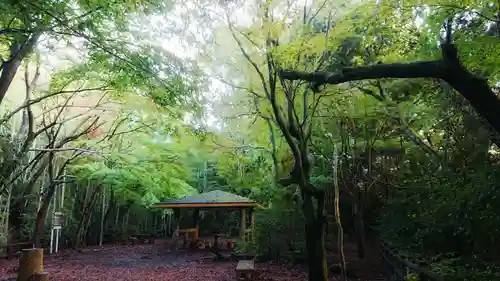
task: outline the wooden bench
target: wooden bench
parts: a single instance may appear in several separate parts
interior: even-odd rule
[[[237,280],[242,281],[253,281],[256,276],[256,272],[255,267],[254,260],[240,260],[237,265],[236,270],[236,274]]]
[[[142,244],[154,244],[154,239],[153,235],[149,234],[136,234],[131,236],[134,237],[139,240]]]
[[[32,248],[33,246],[33,242],[29,241],[27,242],[23,242],[8,244],[0,246],[0,249],[3,249],[5,253],[4,258],[9,259],[13,257],[18,251],[23,250],[21,249]]]

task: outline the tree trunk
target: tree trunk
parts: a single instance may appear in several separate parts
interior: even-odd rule
[[[315,210],[312,196],[304,194],[303,203],[303,211],[306,218],[305,229],[307,254],[308,258],[308,281],[328,281],[328,269],[326,260],[325,241],[324,232],[325,234],[325,224],[324,217],[318,216],[319,212]],[[324,205],[318,204],[318,208],[324,207]]]
[[[104,234],[105,220],[105,215],[106,211],[105,200],[106,189],[104,187],[103,189],[102,196],[101,215],[100,225],[99,234],[99,245],[102,246]]]
[[[276,140],[273,126],[271,121],[269,118],[265,118],[269,131],[269,136],[272,147],[271,153],[273,164],[273,187],[277,187],[277,184],[279,180],[279,167],[277,155],[277,151]]]
[[[356,209],[356,214],[355,216],[356,220],[357,252],[358,258],[360,258],[361,259],[365,257],[365,240],[363,210],[362,203],[358,203]]]
[[[82,229],[82,234],[80,239],[84,242],[83,244],[87,245],[91,242],[89,242],[90,228],[91,223],[93,216],[93,210],[94,204],[92,204],[92,206],[88,209],[89,211],[88,215],[87,215],[85,223]]]
[[[104,226],[105,231],[107,229],[108,221],[112,212],[112,210],[116,210],[117,209],[117,205],[114,199],[115,197],[113,189],[111,189],[110,195],[105,213],[104,217],[104,221],[105,227]],[[118,214],[118,211],[115,213]]]
[[[80,245],[82,238],[83,234],[85,233],[86,227],[87,226],[91,211],[91,208],[96,198],[96,195],[98,192],[99,187],[95,187],[89,199],[88,193],[89,195],[89,188],[86,189],[86,194],[83,209],[82,216],[80,220],[76,231],[74,240],[73,247],[76,248]]]
[[[22,229],[24,222],[22,214],[22,211],[25,209],[18,206],[19,201],[17,201],[15,205],[11,203],[11,206],[9,212],[8,224],[9,228],[9,237],[8,239],[9,243],[16,243],[20,241],[22,237]]]
[[[35,248],[41,248],[41,238],[43,237],[43,233],[46,219],[49,208],[50,203],[55,193],[57,185],[56,184],[52,184],[47,187],[46,195],[42,197],[42,201],[39,210],[38,210],[35,224],[35,228],[34,232],[33,237]]]
[[[0,104],[1,104],[22,62],[25,58],[31,54],[41,35],[41,33],[35,33],[25,40],[22,40],[25,42],[13,42],[11,47],[9,59],[2,63],[2,69],[0,77]]]
[[[308,264],[309,268],[308,275],[308,280],[313,281],[324,281],[328,280],[328,270],[325,253],[324,231],[325,231],[324,227],[320,221],[316,220],[314,221],[306,223],[306,244],[308,255]]]
[[[41,248],[41,240],[43,236],[44,229],[45,223],[46,218],[49,207],[50,200],[44,200],[41,205],[37,213],[35,225],[34,238],[33,237],[35,248]]]

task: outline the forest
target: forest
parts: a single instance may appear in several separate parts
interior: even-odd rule
[[[54,221],[59,220],[58,245],[62,252],[127,241],[131,235],[139,233],[161,237],[170,235],[173,210],[152,208],[158,202],[217,189],[250,198],[261,205],[255,212],[255,234],[250,241],[238,243],[238,250],[275,261],[308,265],[300,281],[355,280],[357,267],[351,259],[381,258],[380,249],[386,249],[411,266],[404,268],[404,280],[500,280],[500,206],[494,203],[500,193],[495,187],[500,171],[500,120],[495,112],[500,109],[500,0],[235,0],[221,1],[199,0],[84,0],[50,0],[10,1],[1,2],[0,34],[0,246],[30,241],[35,248],[53,249]],[[441,279],[424,278],[416,266]],[[116,280],[106,277],[87,280]]]

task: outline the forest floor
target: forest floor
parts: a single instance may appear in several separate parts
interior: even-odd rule
[[[44,271],[50,273],[50,280],[57,281],[181,281],[231,281],[236,280],[235,275],[236,262],[212,261],[212,254],[207,254],[203,258],[204,252],[192,252],[180,251],[170,252],[157,245],[115,246],[109,246],[100,247],[89,247],[80,251],[64,250],[56,254],[46,255],[44,259]],[[262,281],[292,281],[307,280],[306,267],[297,265],[288,265],[273,263],[259,263],[255,265],[262,273]],[[350,257],[349,249],[347,253],[347,260],[352,260],[349,264],[351,268],[356,271],[356,277],[348,279],[366,281],[385,280],[380,274],[379,265],[366,261],[360,261]],[[18,260],[0,260],[0,280],[15,280]],[[333,274],[329,280],[337,280]]]

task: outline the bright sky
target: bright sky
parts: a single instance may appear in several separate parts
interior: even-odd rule
[[[170,34],[168,38],[164,38],[162,45],[165,49],[183,58],[187,58],[194,59],[200,52],[196,44],[190,44],[188,36],[193,34],[197,41],[202,41],[202,44],[211,44],[207,42],[200,36],[196,35],[204,31],[212,32],[218,27],[227,25],[224,21],[225,10],[220,9],[215,5],[210,6],[209,10],[210,16],[213,20],[208,27],[205,22],[200,21],[200,18],[192,18],[186,19],[186,13],[189,14],[189,10],[197,9],[192,2],[186,1],[181,1],[184,5],[179,5],[172,11],[168,13],[168,17],[153,17],[150,21],[153,26],[164,26],[166,21],[184,29],[184,33],[180,34]],[[222,121],[215,116],[213,106],[220,101],[222,97],[222,93],[227,94],[232,91],[232,88],[216,79],[210,79],[209,91],[204,93],[204,95],[208,102],[206,106],[206,118],[203,122],[213,129],[222,130]],[[240,26],[248,26],[252,24],[253,16],[255,13],[254,1],[245,1],[243,4],[231,10],[230,18],[232,22]],[[315,5],[315,0],[294,0],[292,8],[300,8],[307,4],[310,5]],[[213,72],[214,68],[221,68],[219,66],[212,64],[212,69],[206,69],[207,72]],[[191,119],[188,115],[185,121]],[[227,40],[233,40],[231,37]]]
[[[195,59],[201,52],[196,43],[188,42],[193,39],[203,44],[211,44],[204,40],[202,36],[196,36],[203,32],[213,32],[216,28],[226,23],[219,20],[215,20],[216,18],[224,15],[224,11],[219,9],[215,5],[210,8],[212,14],[211,16],[214,20],[209,24],[213,25],[207,27],[206,23],[200,21],[201,19],[192,18],[186,19],[186,15],[191,10],[196,8],[191,2],[186,2],[182,5],[178,5],[173,11],[169,12],[167,17],[155,16],[150,19],[150,24],[154,26],[163,26],[167,23],[174,24],[177,28],[184,29],[183,34],[178,34],[172,33],[162,39],[162,47],[176,55],[183,58]],[[209,128],[221,130],[223,125],[213,112],[213,103],[217,103],[221,96],[220,93],[231,91],[229,87],[216,79],[210,79],[210,84],[207,92],[203,93],[208,103],[206,106],[206,117],[203,121]],[[251,24],[251,14],[248,3],[235,10],[232,14],[233,20],[239,24]],[[188,114],[185,119],[185,122],[189,122],[191,118]]]
[[[181,58],[194,60],[201,51],[198,47],[212,43],[205,40],[206,35],[213,32],[222,25],[226,25],[224,21],[225,10],[218,9],[215,5],[205,6],[212,20],[207,23],[200,17],[193,15],[193,11],[199,12],[196,6],[190,1],[179,1],[173,11],[167,12],[166,16],[151,16],[141,20],[138,26],[143,33],[142,35],[154,44],[159,44],[166,50]],[[51,42],[44,40],[40,49],[44,63],[42,64],[48,73],[52,73],[77,62],[82,59],[82,39],[75,39],[72,46],[65,46],[66,43],[58,42]],[[213,106],[220,101],[222,93],[226,94],[231,93],[232,89],[216,79],[210,79],[208,91],[203,94],[208,102],[206,109],[206,118],[202,121],[213,129],[221,129],[222,124],[213,111]],[[256,14],[252,5],[255,1],[246,1],[231,11],[231,21],[240,26],[249,26],[252,22],[252,15]],[[298,7],[303,7],[304,3],[314,4],[314,0],[297,0],[293,3]],[[220,67],[212,63],[211,69],[207,69],[208,73]],[[190,121],[190,116],[186,116],[185,121]]]

